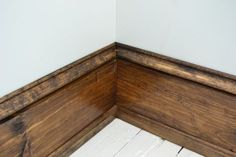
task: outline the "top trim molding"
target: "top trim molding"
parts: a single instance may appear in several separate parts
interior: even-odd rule
[[[116,58],[115,45],[114,43],[107,46],[93,53],[74,62],[46,76],[27,85],[7,95],[0,98],[0,121],[26,107],[44,97],[52,93],[62,87],[68,84],[86,74],[94,70],[104,64]]]
[[[0,98],[0,122],[10,116],[46,96],[52,93],[62,87],[81,77],[86,74],[94,70],[104,64],[111,61],[115,61],[117,57],[142,65],[146,67],[160,71],[183,78],[189,80],[226,92],[232,94],[236,95],[236,76],[228,74],[214,70],[200,66],[186,62],[178,60],[162,55],[127,45],[119,43],[113,43],[93,53],[70,64],[48,75],[25,86],[7,95]]]
[[[221,72],[207,68],[194,64],[182,61],[169,57],[152,52],[141,49],[127,45],[119,43],[116,43],[116,47],[117,57],[122,58],[135,63],[157,70],[173,75],[189,80],[208,86],[214,88],[236,95],[236,76]]]

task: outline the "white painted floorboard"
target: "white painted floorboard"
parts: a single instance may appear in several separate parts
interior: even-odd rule
[[[120,152],[115,155],[115,157],[142,157],[147,155],[150,151],[156,147],[160,146],[162,144],[163,140],[160,138],[147,132],[142,130],[142,131],[139,132],[136,137],[131,140]]]
[[[178,156],[176,157],[204,157],[200,155],[185,148],[178,154]]]
[[[133,138],[142,130],[118,119],[116,119],[112,122],[96,135],[86,143],[79,149],[73,154],[72,153],[71,157],[113,157],[118,152]]]
[[[163,139],[150,133],[140,129],[119,119],[116,119],[112,122],[102,130],[69,157],[202,157],[202,156],[189,150],[185,149],[185,148],[181,150],[181,146],[174,144]]]
[[[182,147],[178,145],[177,145],[165,140],[160,146],[158,146],[151,151],[146,157],[175,157],[177,156],[179,151],[180,151]]]

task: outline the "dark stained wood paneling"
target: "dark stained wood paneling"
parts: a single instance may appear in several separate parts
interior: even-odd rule
[[[120,107],[118,111],[118,117],[123,120],[152,133],[164,138],[174,143],[184,146],[184,147],[199,153],[207,157],[235,157],[235,153],[232,152],[227,150],[223,149],[222,148],[209,143],[198,138],[185,133],[163,124],[159,122],[142,115],[131,111],[131,110]]]
[[[67,156],[87,140],[95,133],[111,120],[116,113],[116,109],[114,109],[114,104],[117,104],[119,109],[118,116],[124,120],[152,132],[173,142],[184,146],[209,157],[219,157],[223,156],[232,157],[236,155],[236,77],[231,75],[209,69],[125,45],[117,43],[108,46],[28,85],[12,93],[0,98],[0,157],[14,157],[18,156],[23,157],[37,156],[41,157],[48,156]],[[120,60],[116,63],[116,52]],[[115,70],[118,69],[118,77]]]
[[[208,86],[228,92],[234,94],[236,94],[236,76],[235,76],[217,71],[196,65],[178,60],[168,57],[147,51],[133,47],[118,43],[117,43],[116,47],[117,47],[116,51],[119,58],[123,58],[147,67],[161,71],[170,74],[186,79],[203,84]]]
[[[67,142],[60,147],[49,155],[48,157],[67,157],[71,155],[74,152],[81,146],[91,138],[97,133],[101,130],[115,118],[117,111],[117,107],[115,106],[108,111],[94,121],[88,126],[80,132],[67,141]]]
[[[82,76],[104,64],[109,61],[114,60],[116,56],[114,43],[92,54],[81,59],[46,76],[24,87],[1,98],[0,99],[0,120],[1,120],[11,115],[44,97],[58,89],[77,79]]]
[[[165,125],[188,134],[195,137],[213,144],[220,147],[236,153],[236,96],[222,91],[187,80],[171,75],[156,70],[152,70],[126,61],[118,60],[117,67],[118,74],[117,87],[117,105],[131,110],[154,120]]]
[[[115,61],[112,61],[83,77],[78,80],[76,80],[57,91],[45,97],[39,101],[33,104],[26,110],[19,113],[12,118],[0,125],[0,156],[7,157],[25,156],[42,157],[49,155],[53,151],[58,148],[64,143],[88,126],[92,122],[112,107],[115,102],[115,78],[116,76]]]

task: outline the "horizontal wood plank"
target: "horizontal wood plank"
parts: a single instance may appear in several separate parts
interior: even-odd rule
[[[24,87],[1,98],[0,99],[0,121],[5,118],[11,115],[33,103],[53,92],[75,80],[91,71],[108,62],[115,59],[116,55],[113,43],[112,45],[109,46],[79,60],[50,74]]]
[[[228,150],[222,148],[218,146],[212,144],[200,139],[197,137],[192,136],[188,134],[166,125],[155,120],[149,118],[138,113],[132,111],[123,107],[120,107],[118,111],[118,118],[119,118],[142,129],[143,129],[152,133],[167,140],[177,144],[185,147],[191,150],[203,155],[207,157],[236,157],[236,154]]]
[[[120,110],[118,116],[131,123],[141,127],[158,135],[209,157],[236,156],[236,76],[231,75],[209,69],[143,50],[122,44],[116,43],[108,46],[96,52],[50,74],[18,90],[0,98],[0,156],[28,156],[57,156],[60,154],[65,156],[84,142],[109,121],[112,117],[105,119],[102,115],[116,104]],[[118,69],[118,76],[116,76],[116,69]],[[118,58],[118,64],[116,64],[116,58]],[[95,124],[99,125],[96,130]]]
[[[78,133],[57,149],[51,153],[48,157],[67,157],[69,156],[82,146],[85,143],[94,136],[100,131],[107,125],[115,119],[117,110],[117,106],[113,106],[111,109],[100,116],[100,117],[96,119],[84,129]]]
[[[232,152],[236,153],[236,96],[190,81],[177,77],[143,67],[126,61],[118,60],[118,64],[117,96],[116,100],[118,106],[127,108],[135,112],[140,114],[183,132],[208,142]]]
[[[28,156],[41,157],[46,156],[59,147],[68,140],[82,130],[88,125],[108,110],[114,105],[115,95],[115,76],[116,70],[114,61],[106,64],[89,74],[67,85],[61,89],[51,94],[32,105],[29,109],[18,114],[13,118],[0,125],[0,156],[8,157]]]

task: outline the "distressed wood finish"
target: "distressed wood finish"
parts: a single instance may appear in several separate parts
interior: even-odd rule
[[[20,110],[35,102],[49,94],[62,87],[84,75],[89,72],[110,61],[115,59],[116,56],[114,44],[112,44],[94,53],[75,62],[48,75],[10,94],[0,98],[0,121],[8,116],[15,113]]]
[[[23,157],[28,157],[32,156],[37,157],[43,157],[48,155],[85,128],[114,105],[115,97],[115,78],[116,74],[115,61],[106,64],[89,74],[69,84],[57,91],[45,97],[39,101],[31,105],[31,107],[5,122],[0,125],[0,157],[14,157],[18,156]]]
[[[6,96],[0,98],[0,157],[19,157],[67,156],[92,136],[116,116],[116,109],[115,104],[118,104],[118,117],[122,119],[185,147],[210,157],[232,157],[236,156],[236,77],[231,75],[209,69],[125,45],[117,43],[108,46],[57,71],[42,78]],[[118,56],[118,63],[115,61]]]
[[[158,71],[152,70],[126,61],[118,60],[117,67],[118,67],[117,92],[116,102],[118,106],[124,107],[130,110],[170,127],[183,132],[224,149],[230,151],[235,154],[236,152],[236,95],[231,94],[184,79]],[[184,142],[179,144],[184,145]]]
[[[151,68],[167,73],[173,75],[196,82],[212,87],[218,89],[234,94],[236,94],[236,78],[235,76],[220,72],[196,65],[181,61],[168,57],[164,56],[140,49],[129,46],[123,44],[117,43],[117,47],[116,51],[119,58],[123,58],[128,60],[142,65]]]

